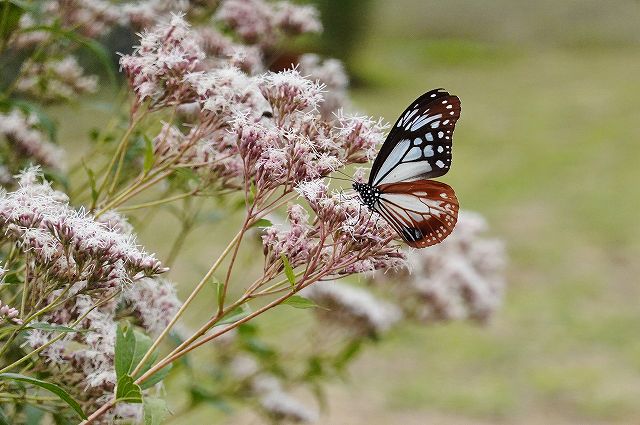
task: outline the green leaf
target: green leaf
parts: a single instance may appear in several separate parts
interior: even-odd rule
[[[119,378],[117,382],[116,393],[116,399],[118,402],[137,403],[142,403],[142,392],[140,387],[135,383],[133,378],[129,375],[124,375]]]
[[[131,368],[135,351],[135,337],[133,333],[133,329],[129,326],[118,325],[116,336],[115,351],[115,365],[116,375],[118,379],[128,374]]]
[[[133,331],[135,340],[135,347],[134,354],[129,372],[133,371],[134,368],[136,368],[144,356],[150,348],[153,342],[150,337],[134,329]],[[151,366],[155,360],[155,356],[151,355],[141,368],[139,374],[146,372]]]
[[[356,340],[351,342],[339,352],[336,356],[334,360],[334,367],[342,372],[347,365],[360,351],[362,347],[362,340]]]
[[[147,397],[144,400],[144,421],[145,425],[159,425],[163,422],[167,415],[168,411],[167,406],[165,400],[157,398]]]
[[[6,274],[3,280],[3,284],[8,285],[22,284],[23,280],[22,278],[23,274],[21,274],[14,272],[13,272]]]
[[[269,227],[273,226],[273,224],[270,220],[266,219],[262,218],[264,219],[260,219],[251,226],[252,227],[266,228]]]
[[[137,366],[151,346],[152,342],[151,338],[129,326],[118,326],[116,337],[115,356],[115,361],[116,375],[118,379],[123,376],[131,373]],[[137,374],[140,375],[150,368],[155,360],[155,356],[151,356]]]
[[[71,30],[66,30],[56,26],[41,25],[27,28],[21,30],[22,33],[41,31],[49,32],[53,34],[67,39],[84,47],[92,53],[104,67],[108,75],[110,81],[113,87],[117,86],[116,72],[107,49],[101,44],[95,40],[81,35],[75,31]]]
[[[298,295],[294,295],[282,302],[285,304],[295,308],[304,309],[319,307],[314,302],[304,297]]]
[[[7,417],[2,409],[0,407],[0,425],[10,425],[10,423]]]
[[[284,267],[284,271],[287,278],[292,287],[295,286],[295,274],[293,270],[287,257],[283,254],[281,254],[281,259],[283,263]]]
[[[152,387],[156,384],[162,381],[169,373],[172,369],[172,364],[169,364],[156,372],[143,382],[139,385],[142,390],[145,390]]]
[[[87,174],[90,187],[91,191],[92,204],[94,204],[94,206],[97,201],[99,196],[99,193],[97,189],[95,174],[92,169],[88,167],[84,161],[82,161],[82,164]]]
[[[213,283],[216,287],[216,297],[218,309],[222,307],[224,291],[224,285],[219,281],[215,278],[213,278]]]
[[[68,417],[61,413],[55,413],[51,416],[53,416],[53,420],[56,425],[73,425],[76,423],[71,421]]]
[[[223,317],[216,325],[216,326],[234,323],[242,319],[247,316],[251,313],[251,309],[247,304],[243,304],[225,315]]]
[[[45,411],[36,406],[32,404],[30,404],[25,407],[24,412],[25,420],[24,425],[41,425],[45,412]]]
[[[0,38],[3,40],[7,40],[18,27],[20,19],[25,12],[25,8],[19,1],[10,1],[4,0],[2,5],[2,9],[0,12]]]
[[[80,406],[78,402],[73,399],[67,392],[57,385],[42,380],[19,374],[11,373],[0,373],[0,379],[8,379],[28,383],[37,386],[55,394],[66,403],[83,419],[87,419],[87,417]]]
[[[46,131],[51,141],[56,142],[56,134],[57,128],[55,123],[43,109],[39,105],[23,99],[7,99],[2,101],[2,105],[8,109],[16,107],[23,111],[26,114],[32,114],[36,116],[38,120],[38,127],[39,127]]]
[[[145,174],[150,171],[154,164],[154,149],[152,141],[146,134],[143,134],[145,145],[145,152],[143,169]]]
[[[42,322],[35,322],[28,325],[25,329],[35,329],[48,331],[55,332],[65,333],[86,332],[92,332],[92,330],[86,329],[76,329],[60,325],[56,325]]]

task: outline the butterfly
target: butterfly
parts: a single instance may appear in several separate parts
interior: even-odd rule
[[[454,190],[449,185],[429,179],[445,175],[451,166],[453,132],[461,111],[460,99],[441,89],[434,89],[420,96],[406,109],[393,126],[373,163],[368,183],[353,183],[353,188],[359,195],[363,204],[384,218],[408,245],[418,249],[442,242],[453,230],[457,221],[459,206]]]

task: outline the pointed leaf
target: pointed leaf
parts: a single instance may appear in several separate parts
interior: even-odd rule
[[[52,332],[69,333],[81,332],[79,333],[88,332],[94,332],[89,329],[76,329],[69,327],[47,323],[41,322],[33,322],[23,329],[35,329],[48,331]]]
[[[151,140],[147,135],[143,134],[143,136],[145,143],[145,152],[143,169],[145,174],[150,171],[154,164],[154,149],[153,144]]]
[[[220,282],[217,279],[213,278],[213,283],[216,287],[216,297],[218,309],[222,307],[224,291],[224,285]]]
[[[127,375],[124,375],[118,379],[116,390],[116,400],[120,402],[133,403],[142,403],[142,392],[140,387],[136,384],[131,376]]]
[[[165,400],[157,398],[149,397],[144,398],[144,419],[145,425],[158,425],[162,424],[168,413],[168,409]]]
[[[92,169],[88,167],[84,161],[82,161],[82,164],[87,174],[91,192],[92,203],[94,206],[98,199],[99,195],[97,188],[95,175]]]
[[[55,394],[66,403],[83,419],[87,419],[87,417],[82,410],[78,402],[73,399],[66,391],[57,385],[42,380],[19,374],[11,373],[0,373],[0,380],[7,379],[28,383],[37,386]]]
[[[298,295],[294,295],[282,302],[285,304],[295,308],[304,309],[319,307],[315,303],[307,298]]]
[[[20,19],[26,10],[18,1],[10,1],[4,0],[0,12],[0,37],[3,40],[7,40],[12,33],[18,28]]]
[[[270,220],[262,218],[255,222],[251,227],[266,228],[273,226],[273,224]]]
[[[293,270],[287,257],[283,254],[281,254],[281,259],[283,263],[284,267],[284,271],[287,278],[292,287],[295,286],[295,274]]]
[[[162,381],[168,374],[172,369],[173,364],[169,364],[156,372],[149,378],[140,384],[140,388],[143,390],[153,387],[156,384]]]
[[[238,307],[233,310],[225,315],[216,325],[217,326],[221,325],[234,323],[240,320],[249,315],[251,311],[250,307],[246,304]]]
[[[151,346],[153,341],[146,335],[130,326],[119,326],[116,336],[115,361],[116,374],[117,378],[131,373],[137,366]],[[148,370],[156,359],[156,355],[152,355],[146,360],[144,365],[135,377],[139,376]]]
[[[116,333],[115,356],[115,369],[118,380],[129,373],[132,364],[135,351],[135,337],[133,333],[133,329],[129,326],[119,325]]]

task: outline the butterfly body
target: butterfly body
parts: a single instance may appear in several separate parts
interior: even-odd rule
[[[396,121],[375,160],[367,183],[354,183],[353,187],[358,193],[363,204],[383,217],[411,247],[421,248],[439,243],[449,235],[456,224],[458,211],[458,201],[452,188],[445,184],[429,179],[444,175],[451,167],[453,132],[461,111],[459,98],[439,89],[425,93],[413,102]]]

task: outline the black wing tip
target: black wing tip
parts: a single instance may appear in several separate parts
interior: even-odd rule
[[[452,94],[445,89],[441,87],[440,88],[436,88],[428,91],[423,94],[415,100],[412,104],[412,106],[417,104],[424,103],[432,101],[441,99],[447,97],[456,98],[459,103],[459,98],[455,95]]]

